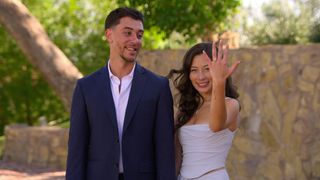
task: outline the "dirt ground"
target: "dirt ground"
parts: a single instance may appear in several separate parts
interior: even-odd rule
[[[27,165],[22,165],[17,163],[9,162],[4,162],[0,160],[0,180],[64,180],[65,178],[65,171],[58,170],[52,169],[35,167]]]

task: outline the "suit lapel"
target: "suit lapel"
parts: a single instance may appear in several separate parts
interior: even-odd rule
[[[106,107],[106,111],[117,131],[118,131],[118,128],[115,110],[114,102],[111,90],[109,74],[108,69],[109,68],[105,67],[100,70],[101,73],[99,77],[100,84],[103,86],[100,88],[101,94],[103,96],[99,97],[102,99],[101,104],[104,107]]]
[[[136,64],[136,68],[135,70],[130,93],[127,106],[126,111],[124,122],[123,133],[124,134],[132,119],[132,117],[134,114],[136,108],[141,97],[142,96],[146,80],[146,78],[144,74],[144,69],[138,64]]]

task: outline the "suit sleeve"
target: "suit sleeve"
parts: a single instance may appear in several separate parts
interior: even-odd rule
[[[69,180],[82,180],[86,179],[86,170],[88,145],[89,131],[89,127],[87,111],[85,102],[82,90],[80,85],[80,81],[78,81],[76,87],[74,91],[71,110],[70,127],[69,133],[68,152],[67,162],[66,179]]]
[[[157,115],[155,131],[156,160],[157,174],[157,180],[175,180],[175,170],[174,147],[174,131],[173,108],[173,102],[172,95],[170,90],[169,83],[167,79],[165,79],[165,83],[163,84],[158,103],[157,110]]]

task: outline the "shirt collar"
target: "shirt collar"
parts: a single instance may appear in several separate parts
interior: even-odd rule
[[[116,77],[112,72],[110,66],[110,58],[108,61],[108,65],[107,65],[110,79],[111,78]],[[133,67],[131,71],[131,72],[127,75],[123,77],[128,77],[133,78],[135,66],[136,66],[136,62],[135,62]]]

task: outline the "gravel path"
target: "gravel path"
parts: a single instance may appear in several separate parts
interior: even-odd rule
[[[35,167],[26,165],[22,165],[17,163],[9,162],[4,162],[0,160],[0,180],[51,180],[64,180],[65,178],[65,171],[57,170],[52,169]]]

